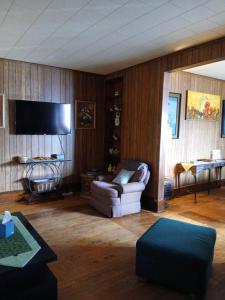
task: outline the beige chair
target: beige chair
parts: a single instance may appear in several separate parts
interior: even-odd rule
[[[91,194],[90,205],[105,215],[109,217],[118,217],[134,213],[137,213],[141,211],[141,206],[140,199],[143,192],[148,182],[150,176],[150,172],[147,164],[142,162],[135,161],[129,160],[122,160],[117,169],[117,174],[121,169],[125,169],[135,171],[135,172],[128,184],[120,185],[111,182],[115,176],[112,175],[100,176],[96,180],[92,182],[91,187]]]

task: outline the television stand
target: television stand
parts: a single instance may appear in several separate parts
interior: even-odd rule
[[[67,159],[54,159],[44,160],[31,159],[25,162],[19,162],[19,164],[24,165],[25,169],[25,178],[27,195],[22,198],[25,199],[28,204],[34,200],[47,197],[46,198],[50,199],[63,198],[63,196],[60,190],[63,178],[62,175],[64,163],[71,162],[71,160]],[[46,176],[37,176],[39,177],[33,175],[37,168],[41,168],[46,171],[46,169],[49,171],[50,175]]]

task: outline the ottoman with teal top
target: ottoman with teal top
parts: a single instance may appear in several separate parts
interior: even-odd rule
[[[186,293],[191,293],[203,296],[206,291],[209,278],[211,274],[212,265],[216,235],[215,229],[207,227],[195,225],[179,221],[163,218],[161,218],[138,239],[136,246],[136,274],[149,280]]]

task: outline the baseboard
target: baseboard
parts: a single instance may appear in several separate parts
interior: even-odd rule
[[[196,192],[207,191],[209,186],[207,182],[203,183],[200,183],[196,185],[194,185],[182,186],[180,189],[176,188],[173,191],[174,198],[175,197],[181,196]],[[221,180],[223,181],[214,181],[210,183],[210,189],[218,188],[224,185],[225,185],[225,179]]]
[[[155,198],[146,195],[142,195],[141,202],[142,209],[149,210],[158,213],[165,211],[166,207],[166,203],[167,201],[162,200],[157,202],[153,199]],[[173,197],[177,197],[187,195],[191,193],[194,193],[194,191],[199,192],[208,190],[208,184],[207,182],[205,183],[200,183],[196,185],[194,185],[184,186],[179,189],[177,188],[173,190]],[[223,181],[217,181],[211,182],[210,187],[210,189],[218,188],[223,185],[225,185],[225,179],[221,180]]]

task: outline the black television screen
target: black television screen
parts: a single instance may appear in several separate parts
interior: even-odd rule
[[[41,134],[52,135],[71,134],[71,119],[70,115],[71,113],[70,104],[66,104],[45,102],[27,101],[19,100],[15,100],[14,105],[14,113],[15,133],[18,134],[35,135]]]

